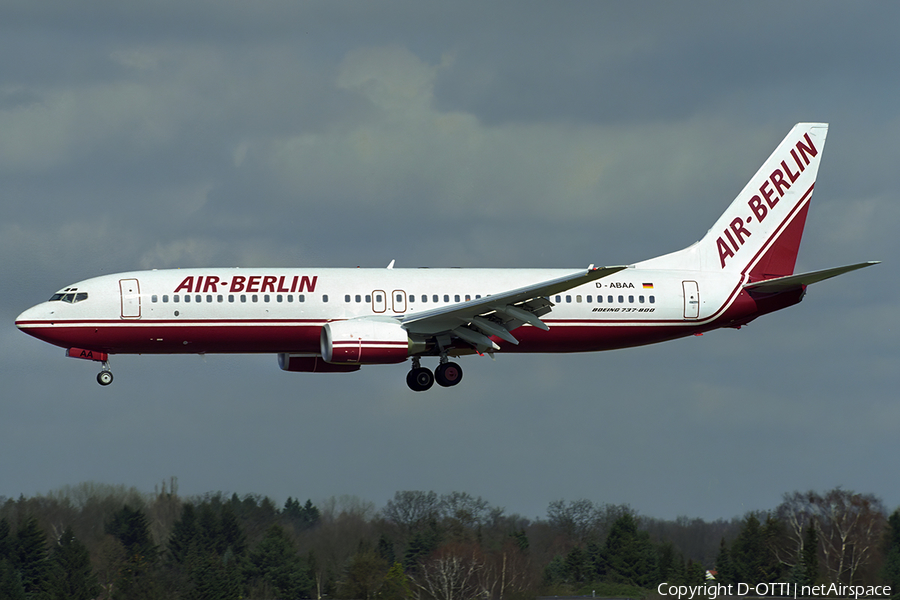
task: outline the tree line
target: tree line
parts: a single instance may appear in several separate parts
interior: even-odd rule
[[[382,508],[354,497],[331,498],[319,504],[290,497],[282,506],[265,496],[216,493],[181,498],[174,478],[150,495],[122,486],[87,483],[28,498],[0,499],[0,599],[246,599],[296,598],[378,600],[515,600],[544,595],[596,594],[623,597],[645,597],[661,583],[703,585],[711,573],[719,583],[770,583],[890,585],[900,593],[900,508],[889,515],[877,497],[839,489],[824,492],[787,493],[778,507],[728,520],[677,519],[663,520],[639,515],[626,505],[599,504],[589,500],[551,502],[545,519],[526,519],[466,493],[399,491]]]

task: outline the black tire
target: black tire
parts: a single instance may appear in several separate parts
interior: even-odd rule
[[[407,375],[407,384],[412,391],[425,391],[431,388],[435,380],[434,376],[430,370],[423,367],[412,369]]]
[[[436,383],[444,387],[451,387],[456,385],[462,380],[463,374],[461,367],[457,363],[451,362],[441,364],[437,367],[434,374]]]
[[[101,371],[97,376],[98,383],[102,386],[107,386],[112,383],[113,379],[113,374],[109,371]]]

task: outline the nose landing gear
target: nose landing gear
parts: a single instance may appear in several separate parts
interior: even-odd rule
[[[100,373],[98,373],[97,378],[98,383],[102,386],[107,386],[112,383],[113,379],[113,375],[110,369],[108,361],[104,360],[102,363],[102,369]]]

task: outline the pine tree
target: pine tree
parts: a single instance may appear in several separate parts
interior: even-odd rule
[[[152,543],[148,524],[144,514],[140,509],[134,510],[125,504],[122,509],[114,514],[113,519],[107,527],[107,532],[114,536],[124,547],[129,555],[133,557],[140,557],[143,561],[152,562],[157,558],[158,548]]]
[[[395,562],[386,575],[378,597],[383,600],[407,600],[413,596],[409,581],[404,572],[400,563]]]
[[[221,522],[220,530],[224,547],[226,552],[230,549],[236,561],[243,561],[246,555],[247,547],[246,536],[231,505],[227,504],[222,507],[220,518]]]
[[[266,532],[265,536],[250,556],[248,568],[249,574],[254,585],[261,589],[270,589],[285,597],[296,597],[312,587],[307,572],[304,568],[295,548],[281,525],[274,524]]]
[[[19,573],[15,568],[10,560],[0,557],[0,598],[7,600],[26,600],[26,596]]]
[[[187,562],[189,553],[196,544],[197,538],[197,527],[195,510],[193,504],[189,503],[185,503],[182,508],[182,512],[180,520],[176,521],[173,526],[168,545],[168,549],[171,559],[177,564],[183,564]]]
[[[51,597],[55,600],[90,600],[98,595],[101,590],[97,577],[92,568],[87,548],[75,536],[70,526],[65,530],[51,554],[51,560],[56,565],[55,576],[51,585]]]
[[[41,529],[35,517],[29,517],[20,527],[16,535],[15,564],[27,598],[39,598],[48,591],[50,579],[52,574],[52,564],[49,558],[45,534]]]
[[[125,551],[125,560],[113,587],[113,599],[136,600],[153,599],[160,596],[160,583],[154,572],[159,549],[152,542],[146,518],[142,511],[133,509],[125,504],[122,509],[116,512],[107,527],[107,532],[121,544]]]
[[[657,554],[647,533],[638,531],[636,522],[633,515],[627,512],[616,519],[611,528],[606,540],[603,555],[607,565],[607,581],[615,583],[624,583],[644,587],[649,587],[658,580]]]
[[[383,532],[380,537],[376,548],[376,552],[387,564],[392,565],[396,562],[396,560],[393,543],[392,543]]]
[[[729,548],[724,538],[720,539],[720,548],[717,556],[715,565],[717,573],[716,578],[717,582],[722,583],[727,585],[737,583],[737,579]]]
[[[818,555],[818,534],[815,522],[811,522],[807,528],[801,560],[803,567],[803,583],[807,585],[815,585],[819,578]]]
[[[565,571],[567,581],[573,583],[581,583],[585,582],[590,571],[588,567],[587,556],[586,552],[581,547],[576,546],[568,553],[565,559]]]

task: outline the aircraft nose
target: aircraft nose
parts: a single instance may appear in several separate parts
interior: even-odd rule
[[[16,318],[15,323],[17,328],[26,332],[27,333],[27,328],[36,321],[40,321],[46,319],[47,315],[44,309],[44,303],[36,305],[24,311]]]

